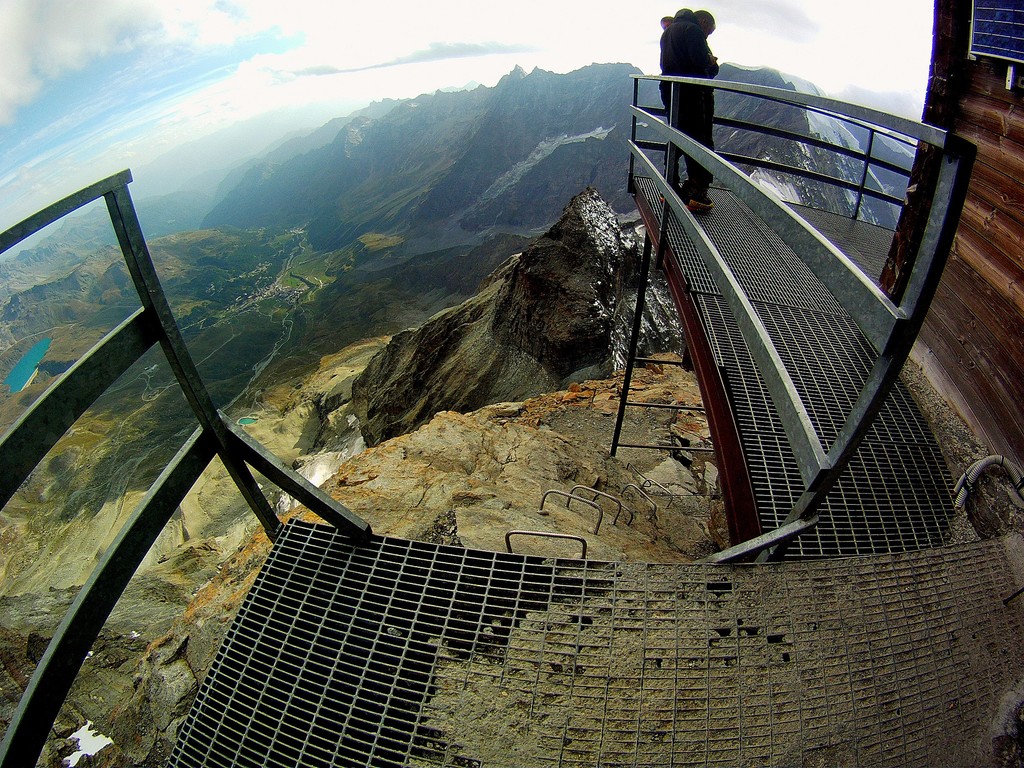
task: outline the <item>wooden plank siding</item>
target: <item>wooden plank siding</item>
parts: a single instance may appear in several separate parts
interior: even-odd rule
[[[1019,462],[1024,460],[1024,93],[1005,89],[1006,64],[995,60],[966,58],[971,7],[969,0],[936,0],[936,34],[925,119],[943,128],[952,129],[977,145],[978,155],[954,247],[913,355],[935,386],[960,412],[993,453],[1005,454]]]

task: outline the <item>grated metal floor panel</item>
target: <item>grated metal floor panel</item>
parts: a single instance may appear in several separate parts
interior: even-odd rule
[[[853,321],[793,251],[742,204],[725,190],[711,189],[715,212],[698,220],[734,270],[786,364],[820,434],[829,441],[835,437],[869,372],[872,349]],[[898,381],[873,427],[839,483],[829,495],[818,527],[792,544],[786,557],[811,558],[902,551],[941,545],[952,509],[951,480],[937,443],[907,389]],[[782,522],[803,490],[797,464],[770,399],[729,310],[679,223],[671,218],[667,238],[684,274],[729,394],[764,530],[772,530]],[[817,211],[811,221],[860,264],[876,264],[889,246],[884,229]],[[662,209],[655,186],[647,179],[637,179],[638,192],[659,216]]]
[[[829,239],[878,283],[878,279],[884,267],[892,236],[892,232],[876,225],[804,206],[793,206],[798,213]]]
[[[1023,561],[1020,538],[894,555],[757,566],[671,565],[552,561],[377,537],[359,547],[327,526],[289,522],[240,610],[179,735],[169,766],[461,766],[506,768],[624,766],[847,765],[918,766],[979,764],[1002,696],[1024,675],[1024,657],[1018,652],[1024,617],[1017,602],[1005,607],[1000,599],[1016,588],[1013,563]]]

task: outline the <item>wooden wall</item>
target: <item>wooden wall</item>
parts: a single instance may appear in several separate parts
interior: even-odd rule
[[[968,197],[950,258],[913,355],[934,385],[963,416],[991,451],[1024,462],[1024,91],[1005,89],[1007,64],[997,60],[968,61],[970,0],[936,0],[935,41],[925,120],[955,131],[977,145],[978,153]]]

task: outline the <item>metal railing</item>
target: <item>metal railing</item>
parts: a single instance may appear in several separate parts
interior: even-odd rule
[[[369,525],[279,460],[217,410],[184,343],[156,273],[128,189],[132,174],[125,170],[65,198],[0,234],[0,254],[90,202],[103,198],[121,250],[142,306],[101,340],[72,367],[56,379],[0,440],[0,507],[5,506],[29,474],[90,405],[154,344],[160,345],[199,424],[147,492],[103,556],[58,627],[23,694],[0,746],[0,768],[34,765],[83,662],[127,584],[179,504],[211,461],[218,456],[271,540],[276,538],[282,525],[251,473],[254,469],[331,524],[359,539],[371,534]]]
[[[767,158],[737,153],[729,148],[736,140],[725,140],[725,146],[717,147],[719,156],[738,166],[763,169],[786,175],[797,176],[852,193],[853,199],[847,215],[855,220],[861,216],[864,198],[871,198],[899,208],[904,202],[904,193],[913,169],[879,156],[879,138],[905,147],[909,157],[914,154],[918,140],[933,144],[941,144],[938,129],[893,115],[827,98],[772,87],[725,81],[709,81],[692,78],[634,76],[633,106],[641,106],[640,83],[646,80],[673,82],[678,85],[699,84],[754,100],[759,106],[768,103],[781,105],[819,116],[833,124],[838,134],[845,134],[856,141],[854,146],[760,122],[715,114],[714,124],[741,134],[759,134],[820,150],[837,158],[849,158],[854,178],[847,178],[805,167],[777,162]],[[634,142],[639,148],[664,152],[670,151],[671,143],[665,140],[638,138],[638,114],[634,112],[632,122]],[[875,171],[888,173],[903,180],[895,189],[883,189]],[[668,112],[662,105],[642,105],[643,113],[665,120]],[[632,156],[630,162],[630,179],[634,169]]]
[[[949,252],[967,189],[976,148],[961,138],[928,125],[825,98],[775,88],[691,78],[635,77],[629,189],[635,192],[634,176],[649,177],[664,202],[662,228],[669,217],[674,217],[696,249],[732,313],[780,419],[797,462],[805,490],[779,528],[758,538],[757,544],[727,550],[709,559],[723,562],[770,550],[776,557],[784,550],[785,542],[813,527],[817,510],[865,436],[897,378],[920,329]],[[665,121],[666,110],[638,105],[640,82],[644,80],[673,82],[673,107],[678,109],[680,87],[696,85],[768,99],[873,127],[871,131],[935,147],[926,156],[938,166],[925,228],[908,263],[910,272],[900,298],[890,298],[872,278],[777,195],[758,184],[721,154],[714,153]],[[678,155],[687,155],[712,173],[716,181],[763,220],[808,267],[848,313],[875,351],[872,367],[835,440],[826,445],[813,424],[809,411],[766,327],[725,258],[679,198],[671,177]],[[638,127],[658,140],[638,139]],[[661,163],[650,158],[652,150],[664,153]],[[860,195],[875,194],[861,185]],[[875,163],[867,152],[864,163]]]

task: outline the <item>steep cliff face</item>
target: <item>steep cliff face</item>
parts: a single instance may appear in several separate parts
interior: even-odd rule
[[[635,277],[637,248],[635,238],[618,225],[614,213],[595,190],[588,188],[572,200],[555,226],[495,272],[483,290],[472,299],[439,314],[419,328],[396,334],[353,383],[353,407],[368,443],[373,444],[418,427],[440,410],[468,411],[490,403],[524,398],[558,388],[580,371],[592,375],[610,371],[613,319],[621,297]]]
[[[618,225],[610,208],[591,187],[570,201],[559,221],[522,255],[503,291],[497,297],[493,327],[499,343],[523,351],[555,376],[565,377],[577,370],[605,362],[608,357],[611,321],[617,302],[618,277],[630,281],[635,271],[635,243]]]
[[[514,529],[557,531],[587,536],[590,556],[602,560],[685,562],[715,551],[728,535],[718,510],[714,467],[699,460],[689,467],[658,452],[627,451],[628,457],[610,458],[607,449],[622,378],[589,381],[520,402],[495,404],[469,413],[440,413],[416,431],[390,439],[345,461],[321,487],[371,524],[375,533],[503,552],[505,532]],[[115,741],[93,759],[106,766],[159,765],[167,755],[199,684],[270,546],[263,534],[257,534],[220,568],[166,635],[149,644],[132,683],[110,714],[90,712],[98,727]],[[633,389],[639,401],[695,403],[700,399],[694,377],[676,366],[637,370]],[[594,535],[594,511],[550,502],[541,509],[545,490],[568,491],[578,484],[620,495],[632,509],[616,517],[614,508],[607,507],[598,537]],[[707,439],[707,428],[702,416],[663,412],[634,426],[641,439],[654,441],[672,433]],[[348,364],[328,362],[295,396],[305,402],[333,392],[337,402],[345,400],[338,383],[349,376]],[[637,497],[626,497],[624,487],[639,480],[636,470],[678,496],[673,500],[656,496],[657,509],[651,509]],[[578,556],[578,545],[535,543],[521,550],[542,556]]]

